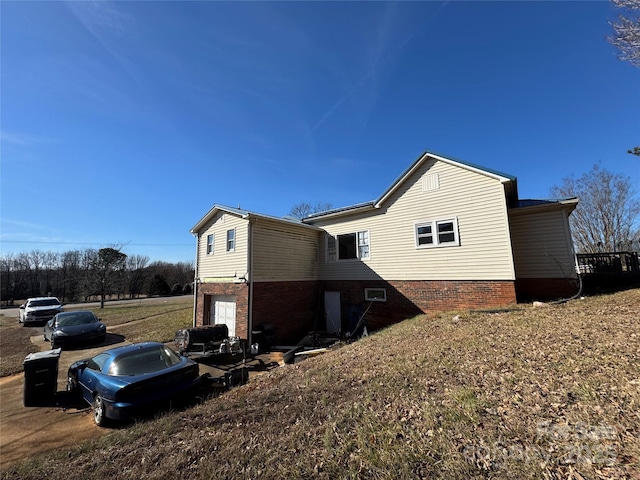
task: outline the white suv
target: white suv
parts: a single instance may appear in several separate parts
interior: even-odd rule
[[[19,322],[26,326],[35,323],[44,325],[49,320],[53,318],[58,313],[63,311],[62,305],[56,297],[38,297],[34,298],[29,298],[24,304],[19,307]]]

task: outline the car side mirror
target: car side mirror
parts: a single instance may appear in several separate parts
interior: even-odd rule
[[[50,319],[47,323],[47,325],[51,328],[53,327],[54,323],[53,318],[51,321]]]
[[[25,305],[23,304],[19,306],[19,309],[25,309]]]
[[[78,370],[83,370],[87,367],[88,363],[88,360],[81,360],[74,363],[71,368],[74,368]]]

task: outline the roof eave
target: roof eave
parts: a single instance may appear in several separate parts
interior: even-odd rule
[[[302,223],[309,225],[318,220],[331,219],[347,215],[364,212],[377,208],[372,201],[350,206],[322,212],[312,214],[302,219]]]
[[[300,221],[295,221],[284,218],[275,217],[256,213],[240,209],[215,204],[189,232],[195,235],[214,217],[216,213],[220,211],[234,215],[244,219],[251,220],[252,218],[268,220],[309,229],[313,229],[317,230],[318,228],[312,225],[306,224]]]
[[[249,212],[231,208],[221,205],[215,204],[192,228],[189,233],[197,234],[202,227],[219,211],[223,211],[229,213],[237,215],[243,218],[247,218],[250,214]]]
[[[569,216],[575,209],[580,201],[576,196],[571,198],[554,200],[539,204],[526,206],[520,206],[509,209],[509,214],[524,214],[537,211],[554,210],[565,210]]]

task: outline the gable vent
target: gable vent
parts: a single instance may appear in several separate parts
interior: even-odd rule
[[[423,191],[429,191],[438,190],[440,187],[439,174],[428,174],[423,179]]]

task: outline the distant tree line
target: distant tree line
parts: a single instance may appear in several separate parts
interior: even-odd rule
[[[188,262],[169,263],[160,261],[150,262],[149,257],[141,255],[126,255],[116,248],[75,250],[63,252],[45,252],[37,250],[26,253],[11,253],[0,255],[0,296],[3,304],[36,296],[56,296],[63,302],[84,301],[99,298],[104,306],[105,297],[118,298],[136,298],[144,296],[191,294],[194,275],[194,265]]]

